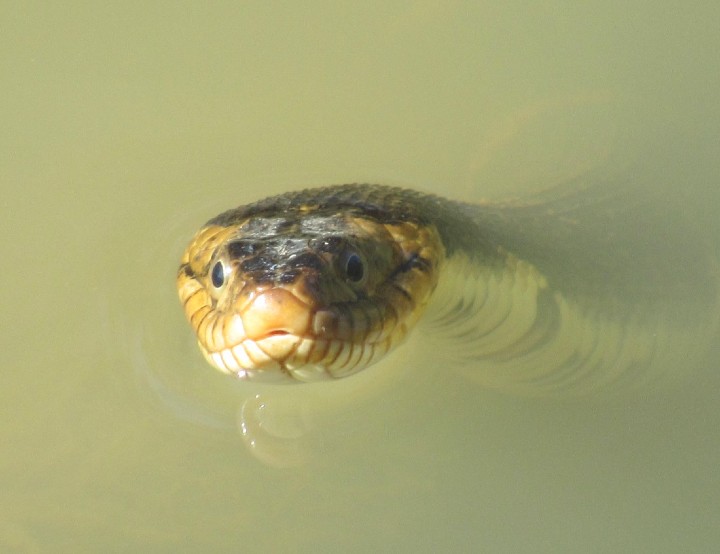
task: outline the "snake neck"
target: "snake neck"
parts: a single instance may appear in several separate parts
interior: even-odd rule
[[[535,265],[502,251],[504,264],[481,266],[471,257],[460,253],[448,258],[422,326],[425,335],[434,343],[433,350],[447,353],[443,362],[483,386],[532,396],[579,395],[611,390],[623,390],[667,377],[683,375],[681,369],[693,367],[691,360],[701,355],[717,333],[720,300],[717,296],[703,313],[696,312],[692,322],[678,316],[677,307],[669,303],[663,307],[629,304],[617,298],[586,298],[567,294],[551,286],[549,279]]]

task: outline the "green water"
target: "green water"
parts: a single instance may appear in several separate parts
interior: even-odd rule
[[[525,2],[496,3],[418,1],[386,3],[139,3],[0,4],[0,176],[2,216],[2,338],[0,552],[712,552],[720,542],[720,472],[719,351],[709,351],[672,390],[645,390],[604,400],[529,399],[481,389],[428,359],[420,337],[365,375],[328,386],[277,390],[232,382],[203,363],[176,299],[173,277],[181,251],[197,226],[223,209],[302,185],[362,181],[410,185],[466,200],[513,195],[599,169],[657,181],[658,194],[683,205],[717,245],[719,88],[716,4]]]

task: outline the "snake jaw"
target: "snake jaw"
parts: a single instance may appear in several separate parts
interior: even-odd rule
[[[406,325],[399,323],[396,315],[390,314],[384,318],[381,326],[366,330],[352,323],[361,317],[356,313],[332,307],[315,310],[284,289],[270,289],[257,296],[249,305],[242,317],[236,314],[220,323],[209,321],[200,325],[205,329],[198,342],[206,360],[217,369],[243,380],[258,382],[305,382],[341,378],[362,370],[402,342],[408,330]]]
[[[306,382],[341,378],[356,373],[376,361],[403,342],[409,327],[390,305],[384,309],[370,303],[374,310],[365,310],[357,306],[347,310],[337,306],[318,307],[309,305],[289,291],[281,288],[272,288],[259,293],[249,302],[245,302],[243,314],[222,315],[202,309],[199,316],[187,313],[191,322],[198,319],[198,344],[206,360],[218,370],[243,380],[274,383]],[[364,326],[357,323],[378,316],[379,325]]]

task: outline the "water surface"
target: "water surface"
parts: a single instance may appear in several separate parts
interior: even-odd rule
[[[412,186],[467,200],[511,196],[597,170],[657,184],[657,195],[680,205],[717,246],[718,75],[714,70],[716,7],[513,2],[497,7],[427,1],[408,4],[306,4],[285,8],[252,2],[201,5],[155,2],[112,7],[82,3],[0,8],[3,23],[0,151],[5,265],[2,290],[3,438],[0,550],[12,552],[107,551],[272,551],[709,552],[718,544],[720,351],[698,357],[678,384],[599,399],[527,398],[475,386],[430,359],[420,337],[366,374],[328,386],[276,390],[237,383],[208,368],[198,353],[175,297],[174,274],[181,251],[196,227],[219,211],[273,193],[312,184],[371,181]]]

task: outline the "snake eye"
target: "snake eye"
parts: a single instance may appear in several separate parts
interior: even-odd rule
[[[363,279],[365,271],[363,261],[359,255],[355,253],[352,253],[347,256],[345,263],[345,273],[349,281],[357,283]]]
[[[225,270],[222,262],[218,261],[213,267],[211,274],[211,281],[213,286],[218,289],[222,287],[224,283],[225,279]]]

